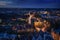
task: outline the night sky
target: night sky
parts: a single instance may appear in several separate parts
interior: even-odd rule
[[[4,7],[3,8],[5,7],[8,8],[60,8],[60,0],[0,0],[0,7]]]

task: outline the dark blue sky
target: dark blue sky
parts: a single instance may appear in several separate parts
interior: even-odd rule
[[[60,8],[60,0],[0,0],[0,7],[5,7],[12,8],[10,7],[17,8]]]

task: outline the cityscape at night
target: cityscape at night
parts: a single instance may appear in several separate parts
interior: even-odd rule
[[[60,0],[0,0],[0,40],[60,40]]]
[[[51,31],[53,31],[54,33],[56,33],[55,35],[57,36],[55,37],[56,39],[55,40],[57,40],[58,39],[59,40],[59,35],[60,35],[60,9],[54,9],[54,8],[52,9],[51,8],[49,9],[49,8],[0,8],[0,38],[1,40],[5,40],[6,39],[6,40],[33,40],[30,38],[31,35],[30,33],[33,33],[34,32],[34,27],[33,24],[35,25],[33,22],[31,22],[32,20],[30,20],[30,23],[28,23],[29,21],[28,18],[29,18],[30,13],[32,13],[36,15],[35,17],[42,18],[42,20],[44,20],[44,21],[46,20],[47,21],[50,22],[50,26],[49,29],[46,30],[51,34]],[[27,36],[29,39],[26,39],[25,36]],[[36,21],[36,18],[35,18]],[[33,23],[33,24],[32,23]],[[21,36],[21,37],[20,37]],[[18,38],[17,37],[18,37]],[[20,38],[19,37],[20,37]],[[57,37],[57,38],[56,37]]]

